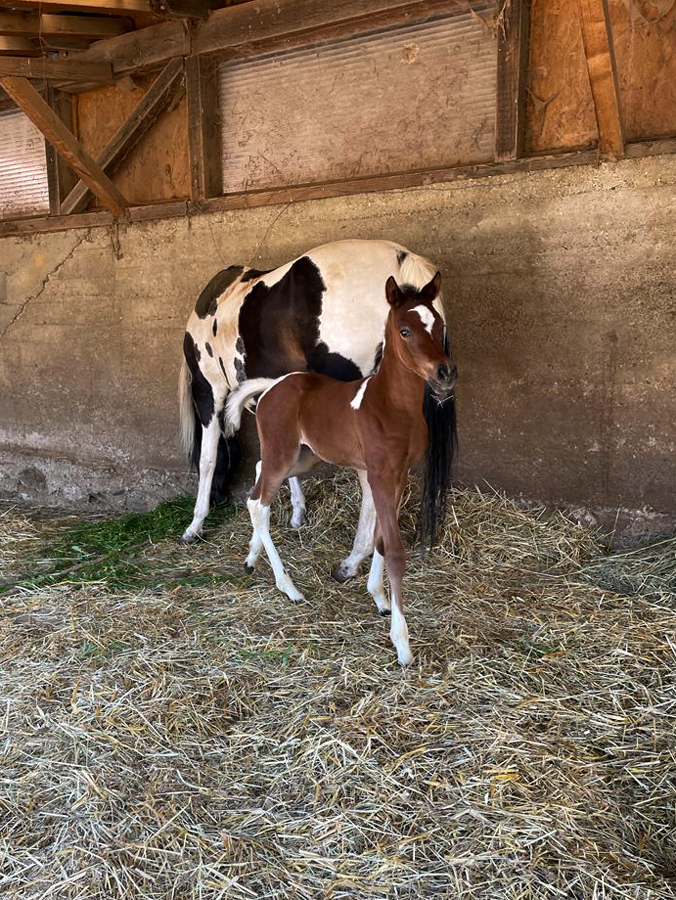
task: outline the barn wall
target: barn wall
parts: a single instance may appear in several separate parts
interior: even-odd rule
[[[177,426],[175,388],[183,326],[200,289],[217,270],[237,261],[271,268],[317,244],[349,236],[394,239],[435,259],[443,271],[460,374],[461,478],[471,483],[488,483],[511,494],[601,510],[622,507],[676,518],[676,391],[676,292],[673,275],[676,265],[676,157],[667,156],[438,185],[426,188],[298,203],[288,208],[262,208],[121,227],[117,234],[102,228],[0,240],[0,492],[55,502],[78,501],[137,506],[191,486],[174,438]]]

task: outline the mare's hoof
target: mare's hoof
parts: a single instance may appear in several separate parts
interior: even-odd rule
[[[338,565],[332,569],[331,573],[331,577],[336,581],[340,583],[344,583],[352,576],[344,571],[342,565]]]
[[[391,610],[389,609],[383,609],[379,610],[379,615],[384,618],[392,616],[391,615]]]
[[[194,534],[183,534],[179,541],[179,545],[186,545],[196,543],[201,540],[201,536]]]
[[[254,570],[254,566],[249,565],[246,561],[244,564],[244,568],[245,572],[249,575],[253,574]]]

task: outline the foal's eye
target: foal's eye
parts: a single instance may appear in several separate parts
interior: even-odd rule
[[[409,336],[410,335],[410,331],[408,328],[404,327],[400,329],[400,335],[405,338]]]

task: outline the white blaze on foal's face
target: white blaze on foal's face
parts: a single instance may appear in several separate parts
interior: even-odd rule
[[[427,307],[423,305],[418,305],[410,311],[418,314],[424,326],[431,336],[432,331],[435,320],[434,313]]]

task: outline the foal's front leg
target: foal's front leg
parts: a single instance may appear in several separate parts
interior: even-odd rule
[[[374,556],[375,563],[377,553],[384,556],[391,587],[391,617],[390,638],[396,650],[400,665],[407,666],[414,660],[410,650],[408,628],[404,615],[403,600],[403,579],[405,571],[406,555],[398,524],[398,506],[400,494],[399,479],[368,473],[378,518],[378,535]]]

